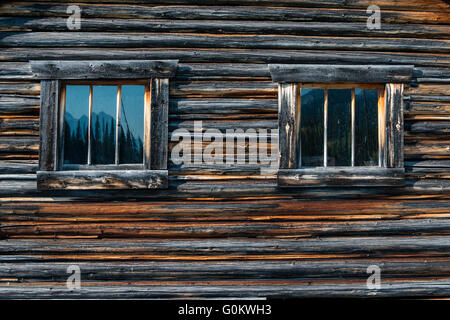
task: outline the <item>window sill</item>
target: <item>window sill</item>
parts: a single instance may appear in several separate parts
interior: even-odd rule
[[[101,189],[105,190],[118,189],[163,189],[168,187],[168,170],[82,170],[78,171],[37,171],[37,184],[39,190],[97,190]]]
[[[398,168],[364,167],[318,167],[316,168],[290,169],[278,169],[278,186],[283,187],[371,187],[394,186],[404,186],[404,168]]]

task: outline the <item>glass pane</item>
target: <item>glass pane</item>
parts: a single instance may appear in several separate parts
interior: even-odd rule
[[[117,91],[117,86],[100,86],[93,86],[93,98],[92,131],[92,164],[114,164],[115,160],[115,126]]]
[[[327,164],[330,166],[351,166],[351,89],[330,89],[328,92],[328,129],[327,133],[328,145],[328,155]]]
[[[143,163],[143,149],[144,117],[145,85],[123,85],[121,95],[121,111],[120,124],[121,128],[120,133],[120,158],[120,163]]]
[[[378,89],[356,89],[355,92],[355,166],[378,166]]]
[[[87,164],[87,155],[88,145],[87,141],[89,112],[89,86],[81,85],[67,85],[66,88],[65,114],[64,125],[64,164]]]
[[[324,89],[301,89],[301,115],[300,113],[301,120],[301,166],[323,166],[323,153],[324,126],[323,119]]]

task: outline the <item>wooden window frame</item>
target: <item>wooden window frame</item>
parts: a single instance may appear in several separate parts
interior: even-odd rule
[[[344,65],[290,65],[270,64],[269,68],[273,81],[278,83],[279,121],[279,155],[278,186],[283,187],[367,187],[400,186],[404,185],[403,142],[403,85],[411,81],[414,66]],[[384,99],[379,99],[378,111],[379,117],[379,166],[349,166],[298,168],[300,132],[300,92],[301,84],[309,88],[313,87],[328,88],[371,87],[375,85],[383,86]]]
[[[159,189],[168,187],[168,172],[167,168],[168,146],[169,79],[175,75],[179,60],[116,60],[114,61],[30,61],[32,70],[36,78],[41,79],[40,122],[39,167],[37,174],[37,180],[38,190],[58,190],[121,189]],[[110,83],[121,84],[142,82],[148,87],[145,98],[144,123],[144,142],[149,144],[144,149],[143,166],[131,164],[99,165],[64,165],[62,155],[63,150],[64,100],[64,89],[66,84],[87,84]]]

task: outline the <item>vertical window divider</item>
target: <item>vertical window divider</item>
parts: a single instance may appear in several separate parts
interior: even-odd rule
[[[117,90],[117,94],[116,113],[116,120],[115,141],[115,165],[119,165],[119,157],[120,143],[119,134],[121,129],[120,125],[121,115],[121,100],[122,102],[121,96],[122,86],[118,84]]]
[[[378,153],[379,157],[378,161],[379,163],[379,167],[384,167],[385,149],[384,151],[385,145],[385,111],[385,107],[383,99],[384,94],[383,93],[383,89],[378,89],[378,148],[379,146]]]
[[[56,166],[60,171],[63,166],[64,162],[64,150],[65,130],[67,130],[67,128],[65,128],[65,120],[66,98],[66,86],[65,84],[61,86],[61,91],[59,105],[59,130],[58,134],[59,140],[58,146],[59,144],[59,154],[57,164]]]
[[[351,103],[351,166],[354,167],[355,165],[355,88],[352,88]]]
[[[327,135],[328,111],[328,90],[329,89],[325,88],[324,93],[324,160],[323,158],[324,163],[324,167],[327,167],[327,143],[328,143],[327,139]]]
[[[301,83],[298,83],[296,95],[298,97],[296,109],[296,138],[298,147],[297,154],[297,163],[296,167],[299,168],[302,166],[302,151],[301,130]]]
[[[89,108],[88,127],[88,135],[87,139],[88,145],[88,153],[87,165],[91,165],[92,163],[92,121],[93,101],[93,85],[89,85]]]

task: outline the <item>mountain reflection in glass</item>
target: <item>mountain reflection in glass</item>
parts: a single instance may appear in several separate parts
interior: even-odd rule
[[[328,146],[328,157],[327,162],[328,166],[351,166],[351,109],[352,89],[328,89],[328,127],[327,132]]]
[[[92,164],[115,164],[115,133],[117,94],[117,86],[97,85],[93,87],[93,104],[91,130],[92,134]]]
[[[64,135],[64,164],[87,164],[88,142],[89,100],[89,86],[85,85],[67,85],[66,88],[65,114]]]
[[[323,166],[323,156],[324,152],[323,148],[324,122],[323,118],[324,116],[324,89],[301,89],[301,111],[300,115],[301,123],[301,162],[300,166],[304,167],[315,166]]]
[[[378,89],[356,89],[355,92],[355,166],[374,166],[378,165]]]
[[[121,107],[120,128],[121,128],[119,136],[120,141],[119,145],[120,149],[119,156],[119,162],[128,164],[143,163],[143,149],[144,103],[145,85],[123,85],[121,93]]]

